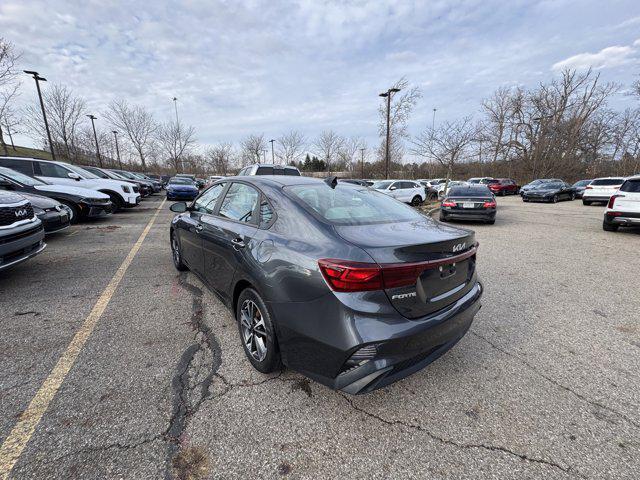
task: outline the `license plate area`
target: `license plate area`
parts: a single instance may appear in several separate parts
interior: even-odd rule
[[[442,265],[436,268],[427,270],[421,274],[417,283],[417,290],[418,296],[426,305],[435,306],[440,303],[450,303],[452,297],[462,290],[468,281],[473,271],[469,269],[474,259],[467,259],[460,262],[456,263]]]
[[[465,202],[461,204],[464,209],[471,209],[475,208],[475,203],[471,202]]]

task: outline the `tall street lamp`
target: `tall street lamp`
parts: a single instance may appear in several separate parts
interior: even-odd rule
[[[45,108],[43,100],[39,83],[41,81],[47,81],[46,78],[40,76],[38,72],[34,71],[30,71],[24,70],[24,74],[25,73],[32,76],[35,81],[36,85],[42,112],[50,150],[52,158],[55,162],[56,158],[46,114]]]
[[[96,152],[99,163],[100,168],[103,168],[103,164],[102,159],[100,153],[98,140],[94,122],[97,118],[97,117],[91,114],[85,116],[91,119],[96,147]]]
[[[174,106],[175,108],[176,124],[179,124],[178,112],[177,107],[177,97],[173,97]]]
[[[364,179],[364,156],[365,148],[360,148],[361,152],[361,178]]]
[[[266,155],[267,149],[262,149],[263,157],[263,163],[266,163]]]
[[[272,155],[272,163],[275,165],[274,145],[275,140],[273,139],[272,138],[269,142],[271,143]]]
[[[114,136],[116,149],[118,163],[121,171],[123,169],[120,155],[119,150],[118,140],[117,136],[118,132],[115,130],[111,132],[115,135]]]
[[[389,179],[390,155],[390,112],[391,100],[392,94],[401,91],[397,88],[392,88],[378,95],[387,99],[386,131],[385,159],[385,179]]]
[[[434,129],[435,125],[435,119],[437,108],[433,108],[432,126],[432,130]]]

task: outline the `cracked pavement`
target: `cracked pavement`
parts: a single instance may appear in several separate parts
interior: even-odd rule
[[[105,312],[13,470],[13,478],[217,478],[392,478],[633,479],[640,470],[640,293],[638,286],[640,231],[602,232],[602,208],[569,201],[555,205],[523,204],[519,198],[500,198],[496,225],[470,225],[480,242],[478,269],[486,288],[481,310],[467,335],[454,349],[418,374],[369,395],[355,397],[332,391],[289,370],[266,376],[252,369],[241,348],[236,324],[229,311],[191,273],[178,273],[172,266],[167,233],[172,214],[167,207],[159,216]],[[136,209],[49,238],[46,253],[0,276],[0,439],[4,439],[32,398],[153,213],[158,196]]]

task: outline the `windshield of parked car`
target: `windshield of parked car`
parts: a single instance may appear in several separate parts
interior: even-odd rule
[[[392,181],[377,181],[373,183],[372,187],[375,189],[386,189],[394,182]]]
[[[86,179],[99,179],[100,177],[90,172],[89,171],[77,166],[65,163],[62,163],[64,166]]]
[[[194,182],[188,178],[182,177],[175,177],[170,179],[168,183],[169,185],[173,184],[180,185],[189,185],[193,186]]]
[[[620,191],[624,192],[633,193],[640,193],[640,179],[630,179],[625,181],[625,183],[621,186]]]
[[[322,184],[298,185],[285,188],[310,211],[324,220],[337,225],[359,225],[402,221],[421,220],[425,218],[410,207],[399,202],[386,195],[365,187],[357,187],[346,184],[340,184],[334,189],[323,183]]]
[[[15,171],[9,168],[4,167],[0,167],[0,173],[10,179],[23,185],[31,186],[42,185],[46,185],[47,183]]]
[[[597,179],[592,181],[590,185],[593,186],[611,186],[623,184],[624,180],[623,178],[612,178],[610,179]]]

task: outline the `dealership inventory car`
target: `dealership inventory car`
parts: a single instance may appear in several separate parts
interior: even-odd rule
[[[0,191],[0,271],[22,262],[42,252],[46,246],[44,242],[44,229],[32,206],[28,200],[19,194],[12,192]]]
[[[115,178],[121,178],[127,181],[138,185],[140,192],[143,197],[146,197],[154,193],[154,185],[152,181],[143,179],[138,177],[133,173],[122,170],[114,169],[110,169],[109,173],[116,176]]]
[[[0,167],[0,189],[41,195],[54,199],[65,206],[69,214],[71,223],[76,223],[83,220],[107,215],[112,212],[112,204],[108,195],[97,191],[74,186],[50,184],[5,167]]]
[[[32,206],[35,214],[42,223],[46,234],[58,232],[67,228],[70,226],[70,216],[69,208],[57,201],[50,198],[39,195],[24,193],[19,194],[28,200]]]
[[[524,195],[523,194],[539,185],[544,183],[555,182],[563,182],[563,180],[559,179],[537,179],[521,187],[520,188],[520,195]]]
[[[427,196],[424,186],[414,181],[408,180],[379,180],[370,187],[378,191],[405,203],[409,203],[415,206],[419,205],[426,200]]]
[[[171,249],[177,270],[191,269],[230,306],[236,318],[245,354],[256,370],[266,373],[285,365],[325,385],[352,394],[368,392],[401,379],[425,367],[455,345],[464,336],[480,306],[482,287],[476,273],[477,244],[473,232],[444,225],[372,189],[339,182],[335,178],[324,181],[305,177],[281,176],[230,177],[213,185],[188,206],[183,201],[170,206],[177,214],[170,226]]]
[[[467,182],[467,183],[472,184],[487,184],[489,180],[493,180],[493,177],[471,177]]]
[[[110,197],[114,210],[137,205],[141,195],[133,191],[134,184],[128,182],[109,179],[103,179],[77,166],[66,163],[31,158],[13,157],[0,157],[0,166],[11,168],[27,175],[32,176],[49,183],[76,186],[98,191],[106,194]]]
[[[525,202],[534,201],[556,203],[561,200],[575,200],[575,189],[570,185],[561,181],[550,181],[546,182],[538,183],[534,186],[522,194],[522,200]]]
[[[487,185],[491,192],[498,196],[513,195],[519,194],[520,188],[517,184],[513,179],[503,178],[499,178],[495,179],[482,179],[479,183]]]
[[[576,198],[581,199],[583,195],[583,193],[586,188],[592,181],[593,180],[588,179],[586,180],[580,180],[576,182],[573,185],[574,190],[575,188]]]
[[[99,177],[105,179],[112,179],[125,181],[133,184],[132,190],[136,193],[140,193],[142,198],[150,195],[151,188],[142,184],[142,183],[125,177],[109,170],[96,167],[92,166],[82,166],[82,168]]]
[[[444,222],[452,220],[464,220],[483,221],[490,224],[495,224],[496,210],[497,206],[494,194],[489,189],[486,185],[478,184],[463,186],[455,186],[450,189],[448,195],[442,200],[439,219]]]
[[[199,194],[199,190],[194,181],[187,177],[179,177],[177,176],[170,179],[166,186],[166,196],[167,200],[192,200]]]
[[[298,168],[291,166],[279,165],[262,163],[264,164],[253,164],[242,169],[238,174],[238,176],[253,175],[278,175],[301,176]]]
[[[621,187],[625,180],[623,177],[604,177],[595,179],[587,186],[586,186],[582,196],[583,204],[586,205],[590,205],[593,203],[607,203],[612,195],[616,193]]]
[[[464,186],[468,185],[467,182],[463,181],[450,180],[448,183],[446,181],[438,184],[434,187],[439,197],[441,198],[447,195],[449,190],[453,187],[458,186]],[[446,191],[444,190],[446,186]]]
[[[640,174],[626,179],[618,191],[610,197],[604,216],[603,227],[604,231],[617,231],[620,226],[640,226]]]

